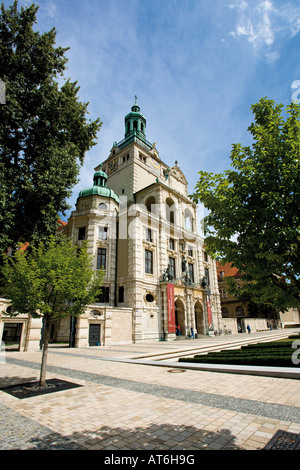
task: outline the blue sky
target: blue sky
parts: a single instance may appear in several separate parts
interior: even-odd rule
[[[80,100],[89,103],[90,119],[100,118],[103,123],[96,146],[86,156],[79,183],[75,188],[69,202],[74,207],[79,190],[91,186],[95,166],[106,159],[114,141],[120,141],[124,136],[124,118],[134,103],[134,95],[147,121],[146,137],[151,142],[155,142],[162,160],[172,167],[176,159],[189,182],[189,193],[193,192],[198,178],[197,171],[221,172],[230,167],[231,144],[238,142],[246,145],[249,141],[248,127],[252,120],[251,106],[264,96],[286,105],[296,98],[300,98],[300,0],[84,0],[41,0],[36,2],[39,6],[37,29],[43,32],[55,27],[57,31],[57,45],[70,46],[68,68],[65,75],[80,85]],[[33,2],[26,0],[19,0],[19,5],[25,6]],[[6,8],[13,0],[4,2]]]

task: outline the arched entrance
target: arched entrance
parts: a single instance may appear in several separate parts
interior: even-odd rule
[[[178,298],[175,302],[175,319],[176,327],[179,326],[180,328],[181,335],[185,336],[186,334],[185,312],[185,310],[183,302],[179,299]]]
[[[246,332],[245,323],[245,319],[243,318],[237,318],[237,327],[238,333],[244,333]]]
[[[195,324],[195,329],[198,334],[205,334],[205,328],[204,321],[203,308],[201,303],[199,302],[201,301],[197,301],[194,306]]]

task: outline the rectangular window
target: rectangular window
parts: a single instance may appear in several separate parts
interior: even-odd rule
[[[175,240],[171,238],[169,240],[169,249],[171,250],[175,250]]]
[[[102,240],[107,240],[108,227],[99,227],[99,239]]]
[[[145,250],[145,273],[152,274],[153,274],[153,252],[149,250]]]
[[[192,257],[193,255],[193,248],[190,246],[188,246],[188,256]]]
[[[78,240],[85,240],[86,231],[86,227],[80,227],[78,231]]]
[[[101,291],[97,299],[97,302],[102,303],[109,303],[109,301],[110,291],[109,286],[102,286],[101,289]]]
[[[205,276],[208,287],[210,284],[209,272],[208,268],[205,268]]]
[[[106,269],[106,249],[102,248],[98,248],[97,261],[97,269]]]
[[[124,286],[119,286],[119,300],[118,298],[119,303],[123,303],[124,301]]]
[[[169,257],[169,269],[170,275],[174,278],[176,278],[175,261],[175,258]]]
[[[188,266],[188,270],[189,278],[192,283],[194,283],[194,265],[191,263],[189,263]]]
[[[146,240],[150,242],[152,242],[152,233],[151,229],[147,228],[146,229]]]

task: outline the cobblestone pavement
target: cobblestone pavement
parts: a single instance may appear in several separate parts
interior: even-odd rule
[[[79,349],[51,346],[48,356],[47,379],[56,378],[83,385],[80,387],[21,400],[5,392],[2,387],[23,382],[36,381],[39,377],[41,352],[6,352],[0,363],[0,414],[0,450],[36,449],[133,451],[138,450],[156,451],[161,450],[185,451],[238,449],[245,450],[262,450],[279,430],[300,434],[300,381],[296,379],[187,369],[181,364],[180,369],[147,365],[147,360],[152,360],[160,354],[166,357],[182,353],[191,353],[195,348],[214,347],[225,341],[229,343],[249,338],[245,335],[233,335],[229,337],[205,338],[198,340],[121,345]],[[251,338],[275,337],[278,332],[255,333]],[[125,361],[139,358],[140,363]]]

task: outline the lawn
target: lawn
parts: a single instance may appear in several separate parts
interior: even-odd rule
[[[257,343],[241,347],[240,349],[227,350],[227,349],[217,352],[212,352],[200,355],[196,355],[192,358],[180,358],[179,362],[220,364],[243,365],[270,366],[277,367],[299,367],[300,354],[297,354],[297,350],[300,346],[300,334],[290,336],[286,339],[265,343]],[[295,344],[294,342],[298,340]]]

